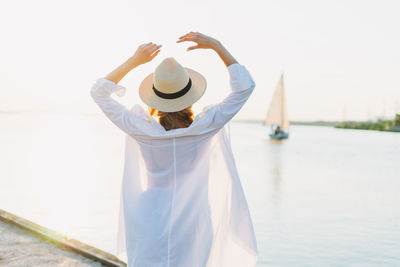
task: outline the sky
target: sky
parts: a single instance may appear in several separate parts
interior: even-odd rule
[[[221,101],[229,92],[229,77],[225,66],[213,50],[185,50],[194,43],[175,43],[178,37],[191,31],[197,31],[218,39],[251,74],[256,83],[256,87],[251,97],[236,117],[238,119],[264,119],[276,85],[283,71],[289,120],[359,120],[372,119],[384,116],[392,118],[396,110],[400,113],[400,15],[400,1],[358,1],[284,0],[274,1],[262,0],[258,1],[212,0],[194,1],[189,0],[149,1],[74,1],[2,1],[0,11],[1,38],[0,47],[0,110],[7,111],[86,113],[100,113],[100,110],[90,97],[90,88],[97,78],[105,76],[132,55],[140,44],[150,42],[164,45],[155,60],[131,71],[120,83],[129,90],[123,98],[114,97],[128,107],[141,102],[137,89],[141,81],[166,57],[173,57],[183,66],[195,69],[206,77],[208,85],[205,95],[194,106],[195,112],[199,112],[203,106]]]

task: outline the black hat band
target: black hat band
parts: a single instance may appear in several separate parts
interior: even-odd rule
[[[191,88],[192,82],[189,76],[189,80],[187,85],[182,89],[174,93],[164,93],[159,91],[155,88],[154,83],[152,88],[156,95],[160,97],[160,98],[169,99],[175,99],[180,97],[186,94],[189,90]]]

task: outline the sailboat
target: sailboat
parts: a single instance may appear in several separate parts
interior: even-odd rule
[[[271,133],[268,135],[273,139],[285,139],[289,137],[289,133],[288,131],[289,127],[289,123],[286,104],[284,89],[284,84],[283,73],[282,73],[279,81],[276,88],[269,107],[266,117],[264,121],[264,125],[271,126]]]

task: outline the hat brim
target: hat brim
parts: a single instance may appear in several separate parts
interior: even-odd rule
[[[184,95],[178,98],[174,99],[165,99],[160,97],[156,95],[153,89],[153,73],[148,75],[142,82],[139,87],[139,95],[143,102],[149,106],[157,110],[165,112],[176,112],[184,109],[190,106],[200,99],[204,93],[207,86],[207,82],[203,75],[194,70],[185,67],[184,69],[187,71],[192,81],[192,85],[189,91]]]

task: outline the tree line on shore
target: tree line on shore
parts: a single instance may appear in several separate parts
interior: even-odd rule
[[[383,131],[391,131],[400,132],[400,114],[396,114],[394,120],[383,120],[381,119],[377,121],[346,121],[338,123],[334,125],[335,128],[356,129],[374,130]]]

